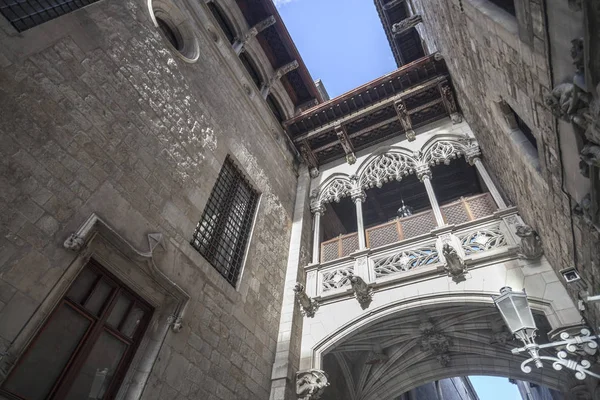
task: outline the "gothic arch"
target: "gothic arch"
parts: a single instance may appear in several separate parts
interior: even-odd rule
[[[443,136],[437,136],[428,141],[421,149],[421,159],[424,164],[432,166],[443,163],[448,164],[454,159],[458,158],[465,155],[469,144],[465,136],[451,135],[445,135]],[[474,138],[471,142],[475,143]]]
[[[339,202],[341,198],[349,196],[354,186],[352,181],[348,175],[343,174],[335,174],[329,177],[324,183],[319,186],[318,198],[318,202],[322,204],[334,202]]]
[[[363,188],[380,187],[385,183],[393,179],[400,180],[411,173],[414,173],[419,161],[410,150],[402,147],[383,147],[375,152],[364,161],[358,169],[357,175],[359,187]]]
[[[471,293],[460,296],[444,295],[425,296],[407,301],[403,300],[378,308],[351,321],[313,347],[312,368],[322,368],[324,356],[334,356],[340,368],[340,375],[344,377],[347,390],[352,391],[356,400],[371,400],[396,398],[406,391],[435,380],[464,375],[489,375],[509,377],[541,384],[556,390],[563,391],[576,385],[576,380],[570,370],[556,371],[547,365],[545,369],[526,374],[519,368],[525,357],[512,355],[510,350],[520,344],[511,340],[489,296]],[[544,301],[531,301],[531,307],[542,317],[552,312],[552,307]],[[365,362],[373,353],[373,345],[376,341],[385,357],[383,362],[371,364]],[[348,365],[356,366],[349,370]]]

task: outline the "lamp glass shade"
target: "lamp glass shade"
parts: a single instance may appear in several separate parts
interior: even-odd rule
[[[504,290],[500,296],[494,298],[494,302],[502,315],[506,323],[513,334],[524,329],[531,330],[537,330],[533,316],[527,300],[527,295],[523,292],[513,292],[510,290]]]

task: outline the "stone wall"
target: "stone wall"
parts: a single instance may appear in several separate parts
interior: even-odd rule
[[[139,0],[102,0],[18,35],[2,17],[0,24],[0,261],[0,354],[6,352],[0,382],[22,349],[12,345],[28,321],[37,313],[42,302],[59,300],[48,297],[75,255],[63,249],[63,241],[95,211],[138,249],[147,249],[146,233],[163,232],[166,251],[157,266],[192,296],[181,333],[168,333],[142,399],[268,399],[270,375],[275,353],[297,177],[294,159],[286,146],[282,130],[256,91],[249,95],[242,85],[250,80],[228,48],[214,35],[208,35],[204,3],[176,2],[188,15],[199,42],[200,56],[196,63],[186,63],[175,55],[152,24],[146,2]],[[231,155],[262,195],[242,279],[236,291],[189,243],[227,153]]]
[[[526,24],[486,0],[434,0],[430,1],[414,0],[417,12],[423,15],[424,27],[430,47],[438,49],[445,58],[452,76],[459,103],[480,144],[486,165],[502,189],[509,203],[517,205],[524,220],[538,231],[544,243],[545,253],[556,271],[574,265],[573,237],[577,239],[579,267],[586,279],[597,289],[592,260],[600,261],[598,250],[598,235],[590,232],[579,219],[573,219],[571,209],[575,204],[564,189],[563,172],[557,122],[543,102],[553,85],[549,57],[546,25],[546,7],[554,7],[554,1],[516,0],[517,9],[525,7]],[[514,131],[514,122],[501,102],[506,102],[531,129],[537,141],[539,160]],[[592,316],[592,327],[600,320]],[[576,291],[571,289],[571,295],[576,298]],[[527,30],[530,36],[522,37]]]

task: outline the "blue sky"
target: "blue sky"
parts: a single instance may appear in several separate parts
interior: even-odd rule
[[[322,80],[328,92],[332,98],[396,69],[396,65],[373,1],[374,0],[275,0],[278,9],[299,51],[313,78]]]
[[[373,1],[374,0],[274,0],[283,19],[305,63],[314,79],[322,79],[329,94],[333,98],[396,69],[396,65]],[[507,378],[475,376],[471,378],[481,400],[515,400],[520,399],[517,387],[509,383]]]
[[[510,383],[507,378],[486,376],[471,376],[470,379],[480,399],[481,400],[520,400],[522,399],[516,385]]]

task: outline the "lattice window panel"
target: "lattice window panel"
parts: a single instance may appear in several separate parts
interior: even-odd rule
[[[463,202],[456,202],[458,203],[451,204],[441,207],[441,211],[444,217],[447,224],[460,224],[471,220]]]
[[[387,224],[367,230],[367,235],[370,248],[376,248],[388,244],[392,243],[397,242],[401,239],[398,234],[396,222]]]
[[[403,234],[403,238],[406,239],[427,233],[436,227],[436,223],[434,215],[432,211],[419,214],[400,220],[401,227]]]
[[[325,262],[333,260],[339,258],[339,250],[338,246],[339,242],[338,240],[322,244],[321,255],[321,262]]]
[[[439,262],[439,256],[435,246],[431,246],[422,248],[398,252],[390,256],[381,258],[374,261],[374,270],[377,278],[384,276],[405,272],[416,268],[432,264]]]
[[[497,208],[490,194],[486,193],[486,194],[468,199],[467,202],[474,219],[478,219],[492,214]]]
[[[359,235],[355,234],[354,235],[348,236],[341,238],[342,253],[342,257],[344,257],[352,253],[357,250],[358,250],[359,247],[358,242],[358,236]]]
[[[470,254],[485,251],[496,248],[507,246],[506,238],[498,226],[492,228],[482,229],[460,236],[462,246],[466,255]]]
[[[328,291],[338,289],[350,285],[350,278],[353,274],[353,266],[348,266],[333,271],[329,271],[323,272],[322,292],[326,292]]]

